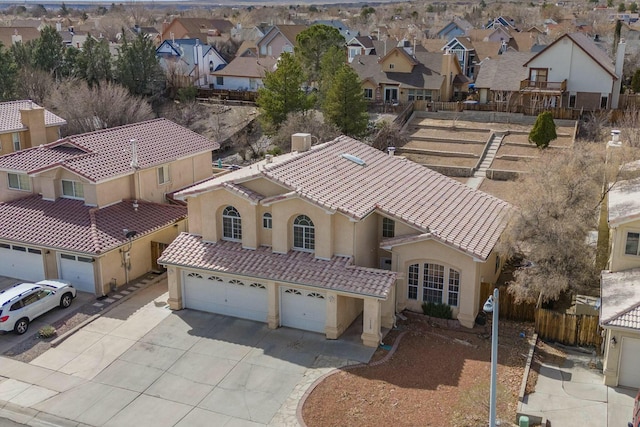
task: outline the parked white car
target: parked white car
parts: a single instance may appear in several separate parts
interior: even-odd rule
[[[0,292],[0,332],[7,332],[13,331],[17,334],[24,334],[27,330],[31,321],[54,308],[59,306],[63,308],[69,307],[76,296],[76,290],[69,282],[61,280],[45,280],[35,283],[19,283]]]

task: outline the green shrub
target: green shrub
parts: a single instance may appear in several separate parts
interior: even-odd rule
[[[188,86],[190,87],[186,87],[178,89],[177,93],[177,97],[179,101],[183,103],[187,103],[196,99],[197,93],[197,88],[193,86]]]
[[[51,325],[47,325],[39,329],[38,333],[41,338],[49,338],[55,336],[57,332],[55,328]]]
[[[447,319],[452,319],[452,310],[450,306],[446,304],[441,303],[423,302],[422,306],[424,314],[433,317]]]
[[[548,111],[545,111],[539,114],[529,134],[529,141],[535,143],[539,148],[543,149],[548,147],[549,143],[557,138],[556,129],[552,114]]]

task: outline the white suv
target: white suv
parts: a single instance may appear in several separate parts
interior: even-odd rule
[[[41,315],[58,306],[65,308],[69,307],[76,295],[76,290],[69,282],[61,280],[46,280],[35,283],[19,283],[0,292],[0,332],[6,332],[13,331],[17,334],[24,334],[28,329],[29,323]]]

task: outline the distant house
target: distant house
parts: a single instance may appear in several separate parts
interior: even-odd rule
[[[147,38],[153,41],[155,46],[159,46],[162,40],[161,39],[162,35],[155,27],[147,26],[140,26],[136,24],[131,29],[133,33],[137,35],[140,34],[144,35]]]
[[[310,25],[324,25],[332,27],[337,29],[346,41],[350,40],[351,38],[356,37],[360,35],[359,31],[353,30],[348,27],[345,23],[339,20],[317,20]]]
[[[212,84],[215,89],[233,90],[252,91],[256,91],[263,86],[263,79],[266,72],[271,72],[275,70],[276,58],[262,57],[261,58],[249,56],[244,57],[236,57],[225,67],[212,73]]]
[[[237,23],[235,27],[230,30],[231,37],[235,40],[244,42],[245,41],[256,41],[263,37],[266,31],[265,29],[259,26],[243,27],[241,23]]]
[[[296,38],[298,34],[308,28],[306,25],[277,25],[270,28],[262,38],[257,43],[258,54],[260,57],[269,56],[278,58],[283,52],[293,52],[296,45]]]
[[[436,37],[439,39],[443,39],[448,41],[454,37],[461,36],[465,35],[469,31],[475,27],[465,19],[459,17],[455,17],[455,18],[436,33]]]
[[[469,80],[464,75],[456,56],[446,52],[427,52],[420,50],[408,52],[404,47],[395,47],[380,59],[377,55],[357,56],[349,65],[358,73],[363,85],[365,98],[370,101],[396,103],[403,103],[416,100],[439,101],[448,101],[460,96],[462,92],[467,92]]]
[[[186,226],[187,209],[183,206],[167,203],[167,195],[211,177],[212,150],[219,148],[218,144],[165,119],[158,119],[72,136],[49,143],[0,156],[0,275],[32,281],[54,278],[70,280],[78,290],[103,295],[115,288],[158,267],[156,261],[160,253]]]
[[[376,54],[376,50],[374,45],[374,41],[371,36],[356,36],[358,37],[353,37],[347,41],[348,61],[352,62],[355,57],[359,55],[367,55]]]
[[[174,19],[169,23],[164,23],[161,35],[162,40],[187,39],[199,39],[207,43],[211,43],[217,39],[224,38],[229,39],[231,30],[234,26],[230,21],[224,19],[190,18],[180,17]]]
[[[616,182],[608,195],[608,221],[610,240],[610,256],[607,268],[601,275],[601,292],[600,325],[606,331],[603,342],[604,352],[604,361],[603,365],[604,383],[609,386],[622,386],[636,389],[640,388],[640,369],[638,369],[638,357],[640,350],[640,219],[640,178]]]
[[[498,56],[494,58],[483,60],[475,82],[475,88],[478,92],[479,96],[479,102],[483,104],[491,103],[496,105],[498,111],[512,111],[513,108],[521,103],[520,94],[521,82],[527,79],[529,74],[528,69],[522,65],[533,57],[535,53],[527,52],[516,52],[510,51]]]
[[[227,63],[213,46],[201,43],[199,39],[178,39],[176,40],[166,40],[155,50],[160,64],[167,73],[181,76],[181,86],[187,86],[192,85],[198,87],[208,87],[214,83],[210,75],[215,71],[225,66]]]
[[[514,18],[503,16],[498,16],[497,18],[490,20],[484,27],[488,29],[493,29],[501,26],[506,27],[513,29],[518,30],[516,26]]]
[[[20,100],[0,103],[0,155],[2,155],[28,148],[34,147],[54,141],[60,138],[60,127],[66,124],[66,121],[47,110],[28,100]]]
[[[11,47],[13,44],[20,43],[26,43],[32,40],[37,40],[40,36],[39,30],[33,27],[0,27],[0,42],[7,48]]]

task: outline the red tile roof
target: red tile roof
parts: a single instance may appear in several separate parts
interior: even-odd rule
[[[30,245],[97,255],[118,247],[127,242],[122,230],[126,228],[137,231],[137,237],[156,231],[186,217],[187,207],[151,203],[139,201],[139,206],[137,212],[133,209],[131,201],[125,201],[99,209],[84,205],[84,200],[60,199],[54,202],[42,200],[41,196],[35,195],[6,203],[0,203],[0,239]]]
[[[601,299],[600,324],[604,327],[610,326],[627,328],[636,330],[640,330],[640,268],[636,268],[618,272],[603,271],[601,274]]]
[[[342,135],[331,142],[312,147],[310,151],[297,154],[288,154],[274,158],[271,164],[262,163],[215,178],[177,193],[178,198],[191,196],[256,177],[263,176],[295,192],[300,197],[329,210],[335,210],[360,221],[375,210],[410,224],[423,233],[429,233],[431,237],[483,260],[489,256],[506,225],[510,204],[487,194],[471,188],[418,164],[399,157],[392,157],[361,142]],[[343,157],[346,152],[365,161],[365,165],[361,166]]]
[[[352,265],[352,258],[335,256],[328,260],[315,259],[313,253],[290,251],[286,254],[273,253],[271,248],[262,246],[255,250],[242,248],[242,244],[238,242],[221,241],[216,243],[204,242],[200,236],[182,233],[164,251],[158,262],[165,265],[171,265],[222,272],[271,280],[363,295],[384,299],[389,295],[389,291],[396,281],[397,273],[389,271],[362,267]]]
[[[131,139],[137,140],[138,163],[141,170],[220,148],[219,144],[166,119],[157,119],[68,137],[42,146],[13,153],[0,157],[0,169],[5,170],[20,171],[31,174],[60,166],[86,178],[89,182],[96,182],[132,173],[131,162]]]
[[[25,109],[40,108],[38,105],[28,100],[19,100],[17,101],[13,101],[0,103],[0,133],[14,132],[28,129],[22,124],[20,110]],[[66,124],[65,120],[45,109],[45,126],[58,126]]]

